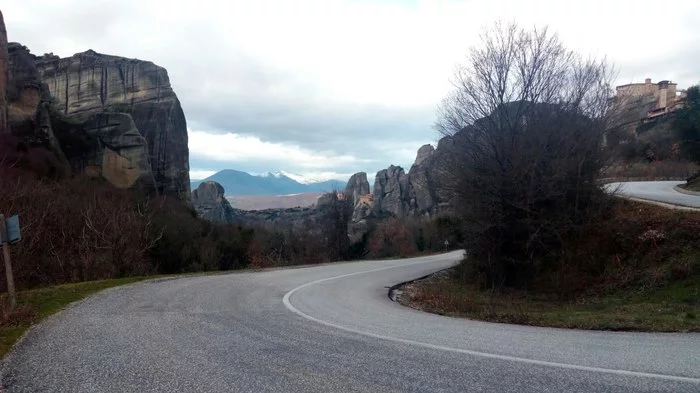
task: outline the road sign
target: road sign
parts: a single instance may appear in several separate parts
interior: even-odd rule
[[[5,220],[6,226],[7,231],[6,232],[8,237],[7,241],[11,244],[17,243],[21,238],[19,219],[18,215],[13,215]]]
[[[16,215],[7,220],[3,214],[0,214],[0,241],[2,244],[3,257],[7,282],[8,293],[11,303],[12,310],[16,305],[16,300],[13,275],[11,263],[10,239],[15,239],[14,242],[18,241],[20,236],[19,231],[19,225],[18,216]],[[12,228],[12,236],[9,235],[9,229]],[[6,224],[9,220],[13,221],[11,225]]]

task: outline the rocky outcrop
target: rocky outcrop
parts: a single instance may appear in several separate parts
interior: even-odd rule
[[[368,220],[373,217],[373,201],[368,198],[371,194],[366,172],[359,172],[351,176],[348,182],[344,193],[346,201],[351,205],[353,210],[348,225],[348,234],[351,242],[359,241],[362,237],[369,230]]]
[[[410,209],[410,183],[402,167],[392,165],[388,168],[380,171],[376,174],[374,186],[374,211],[378,217],[390,215],[399,217],[407,215]]]
[[[224,189],[219,183],[212,181],[205,181],[200,184],[197,189],[193,191],[191,201],[198,215],[202,218],[213,222],[222,223],[230,223],[234,221],[235,215],[234,210],[224,196]]]
[[[352,175],[347,184],[344,192],[346,200],[348,200],[353,207],[359,201],[359,197],[361,196],[370,194],[370,188],[369,183],[367,179],[367,174],[364,172],[359,172]]]
[[[50,109],[51,98],[47,86],[42,83],[34,62],[34,58],[26,47],[16,43],[9,43],[8,48],[8,75],[6,87],[7,107],[7,126],[12,134],[20,138],[30,148],[43,148],[54,157],[50,160],[54,163],[49,172],[56,176],[66,176],[70,171],[69,167],[60,145],[55,135],[51,120]]]
[[[425,162],[430,159],[435,151],[434,147],[430,144],[427,144],[420,147],[417,153],[417,156],[413,166],[419,166],[423,164]]]
[[[415,162],[409,171],[408,178],[410,195],[408,197],[410,209],[408,213],[412,215],[431,214],[435,212],[436,204],[436,185],[434,180],[435,164],[433,157],[435,150],[431,145],[424,145],[419,150]]]
[[[112,184],[120,188],[139,188],[143,190],[152,190],[155,183],[149,160],[147,142],[136,127],[133,119],[129,114],[121,113],[99,113],[90,117],[84,125],[86,135],[97,140],[98,144],[92,144],[97,148],[93,151],[84,151],[83,156],[92,158],[92,162],[85,166],[84,172],[94,176],[100,176],[106,179]]]
[[[8,132],[7,123],[7,93],[8,67],[8,45],[7,34],[2,13],[0,10],[0,134]]]
[[[186,120],[179,101],[171,87],[166,70],[150,62],[100,54],[91,50],[66,58],[61,58],[50,54],[34,58],[38,73],[53,99],[54,110],[79,122],[85,122],[102,112],[121,112],[130,114],[137,129],[147,141],[149,159],[157,189],[160,193],[177,196],[183,200],[189,197],[189,170]]]
[[[423,146],[418,150],[415,162],[406,174],[402,167],[392,166],[377,173],[374,186],[374,205],[373,212],[376,217],[392,216],[397,217],[417,217],[427,215],[434,215],[447,209],[451,200],[451,194],[444,185],[445,175],[449,170],[448,166],[456,164],[450,158],[451,150],[454,145],[454,137],[450,136],[442,138],[439,142],[437,149],[428,144]]]

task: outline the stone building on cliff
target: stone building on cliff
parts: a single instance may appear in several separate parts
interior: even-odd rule
[[[671,132],[666,120],[670,114],[683,107],[686,94],[685,90],[679,90],[677,84],[668,80],[653,83],[648,77],[643,83],[633,83],[622,85],[616,87],[616,94],[611,100],[611,119],[610,126],[604,137],[603,144],[607,146],[613,146],[639,140],[642,132],[649,135],[661,133],[665,135]],[[659,132],[646,132],[658,127],[663,124],[663,130],[656,130]]]
[[[616,92],[619,103],[624,105],[626,102],[633,101],[643,98],[654,98],[649,101],[653,103],[644,120],[647,121],[676,110],[680,108],[685,97],[685,90],[677,90],[677,84],[667,80],[663,80],[657,83],[652,83],[651,78],[647,78],[644,83],[634,83],[622,85],[616,87]]]

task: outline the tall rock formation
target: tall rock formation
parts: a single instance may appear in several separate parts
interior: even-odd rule
[[[26,47],[16,43],[8,43],[8,52],[6,92],[7,102],[7,126],[12,134],[20,138],[28,148],[44,149],[49,152],[51,156],[48,173],[57,176],[65,176],[70,172],[68,164],[53,130],[50,112],[51,97],[47,87],[41,80],[35,65],[34,58]]]
[[[392,166],[377,173],[374,186],[374,215],[378,217],[394,216],[399,217],[415,217],[427,215],[435,215],[448,208],[452,198],[451,194],[445,185],[446,174],[449,173],[449,166],[457,164],[452,158],[453,136],[441,138],[436,149],[428,143],[418,150],[415,162],[407,173],[400,167]]]
[[[224,196],[224,189],[219,183],[212,181],[205,181],[200,184],[197,189],[193,191],[191,201],[198,215],[204,219],[214,222],[221,223],[230,223],[234,221],[235,212],[228,201]]]
[[[434,174],[435,170],[433,157],[435,150],[432,145],[428,144],[421,147],[418,151],[416,159],[409,171],[408,175],[410,192],[409,200],[411,209],[410,214],[415,215],[434,213],[436,202],[435,192],[436,186],[434,179]]]
[[[407,214],[410,209],[409,203],[410,199],[410,184],[402,167],[392,165],[388,168],[380,171],[376,174],[374,186],[374,209],[378,217],[389,215],[401,217]]]
[[[6,89],[8,76],[8,45],[7,34],[2,13],[0,10],[0,134],[7,132],[7,93]]]
[[[150,62],[100,54],[91,50],[63,59],[50,54],[35,59],[40,79],[46,84],[53,99],[53,109],[80,122],[88,121],[97,114],[105,112],[121,112],[129,114],[139,132],[145,137],[149,152],[148,156],[157,188],[160,193],[175,195],[182,199],[187,199],[190,191],[186,119],[179,101],[171,87],[166,70]]]
[[[356,204],[360,196],[366,195],[370,194],[370,190],[369,183],[367,179],[367,174],[364,172],[359,172],[352,175],[349,180],[347,184],[344,192],[346,200],[350,201],[350,203],[353,207]]]
[[[347,184],[345,191],[345,197],[347,202],[354,208],[348,224],[348,235],[351,242],[359,241],[364,234],[369,231],[368,220],[373,217],[373,206],[374,200],[369,198],[371,196],[369,183],[365,172],[360,172],[351,176]]]

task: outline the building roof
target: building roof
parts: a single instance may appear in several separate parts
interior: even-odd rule
[[[620,88],[629,86],[642,85],[646,85],[646,83],[645,82],[642,82],[638,83],[630,83],[616,86],[616,88]],[[663,80],[656,83],[652,83],[650,84],[656,85],[666,82],[670,85],[677,85],[677,83],[672,82],[668,80]]]

